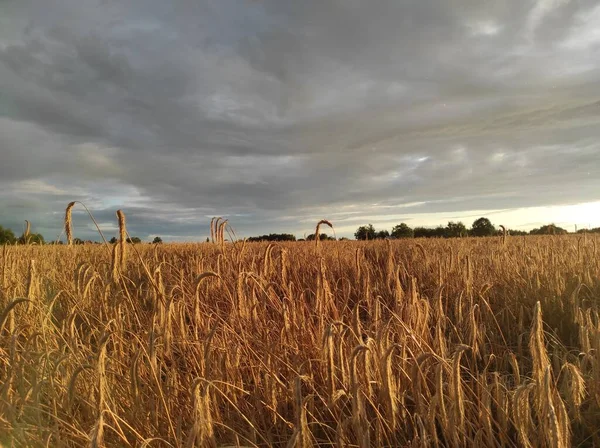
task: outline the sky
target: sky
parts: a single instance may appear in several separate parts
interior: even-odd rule
[[[400,224],[433,226],[461,219],[468,227],[480,215],[512,228],[528,229],[552,222],[568,229],[600,226],[600,2],[588,0],[202,0],[0,0],[0,224],[20,234],[25,218],[32,223],[32,230],[54,240],[61,232],[64,209],[70,201],[81,201],[90,209],[108,238],[116,233],[116,209],[125,210],[130,234],[146,240],[158,235],[167,241],[205,239],[211,216],[226,216],[239,237],[278,232],[308,235],[320,219],[330,219],[339,236],[351,236],[358,226],[372,222],[378,230]],[[74,235],[83,239],[99,237],[79,204],[74,215]]]

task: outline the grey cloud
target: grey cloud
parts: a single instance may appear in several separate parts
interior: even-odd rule
[[[526,207],[598,200],[600,105],[600,64],[595,56],[600,44],[589,31],[597,6],[595,1],[482,2],[471,0],[401,2],[241,0],[215,2],[97,1],[24,0],[0,7],[0,151],[3,157],[0,166],[0,223],[18,227],[23,219],[35,218],[49,233],[60,233],[60,214],[69,200],[76,199],[91,203],[105,222],[113,222],[117,207],[130,211],[136,233],[190,236],[205,232],[209,215],[231,215],[242,235],[272,231],[304,232],[306,221],[338,212],[339,221],[354,224],[368,218],[426,213]],[[33,196],[30,185],[39,185],[40,193]]]

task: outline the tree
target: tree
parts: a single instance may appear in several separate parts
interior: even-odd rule
[[[391,233],[391,236],[395,238],[413,238],[414,236],[414,230],[407,225],[408,224],[402,223],[401,224],[394,226]]]
[[[530,234],[535,235],[544,235],[567,234],[568,232],[564,229],[554,225],[555,224],[548,224],[550,225],[545,225],[539,228],[534,229],[530,231]]]
[[[83,245],[84,243],[84,241],[82,239],[78,238],[74,238],[73,240],[73,244],[76,245]]]
[[[128,243],[137,244],[141,243],[141,239],[138,237],[130,237],[132,238],[127,238],[126,241]]]
[[[23,235],[20,236],[18,240],[19,244],[34,244],[43,245],[45,242],[43,235],[38,233],[34,233],[32,234],[30,233],[27,237],[27,238]]]
[[[1,226],[0,227],[0,244],[14,244],[16,240],[15,236],[12,230],[7,228],[6,229]]]
[[[330,240],[334,240],[334,238],[333,237],[329,237],[326,233],[321,233],[319,236],[319,240],[322,241]],[[310,234],[306,237],[306,241],[314,241],[315,239],[315,234]]]
[[[155,244],[159,244],[163,243],[162,239],[160,237],[156,236],[153,240],[152,243]]]
[[[450,221],[446,227],[444,233],[444,237],[448,238],[459,237],[463,237],[468,235],[468,231],[465,225],[461,222],[454,222]]]
[[[471,235],[479,237],[488,236],[492,236],[496,234],[496,230],[495,228],[488,218],[483,217],[474,221],[471,230]]]
[[[441,238],[445,236],[446,232],[446,228],[442,227],[443,226],[439,226],[435,228],[416,227],[414,230],[414,238]]]
[[[579,234],[588,233],[600,233],[600,227],[596,227],[598,228],[584,229],[580,229],[576,232]]]
[[[371,240],[375,239],[376,235],[376,233],[375,229],[372,224],[369,224],[365,226],[360,226],[357,230],[354,235],[357,240]]]
[[[115,244],[119,241],[118,240],[117,238],[113,236],[109,241],[110,244]]]
[[[432,229],[430,229],[423,227],[417,227],[413,229],[413,234],[415,238],[425,238],[433,236],[431,235],[430,234]]]
[[[524,231],[511,229],[507,229],[507,234],[511,236],[523,236],[528,235],[528,232]]]
[[[376,239],[384,239],[389,238],[390,235],[388,231],[386,230],[382,230],[376,233]]]
[[[273,241],[275,242],[286,241],[296,241],[295,235],[291,234],[280,234],[270,233],[272,234],[246,238],[248,242]]]

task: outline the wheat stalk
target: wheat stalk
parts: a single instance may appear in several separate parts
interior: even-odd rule
[[[324,224],[328,226],[333,230],[333,226],[331,222],[327,220],[323,219],[318,222],[316,226],[315,233],[315,247],[319,248],[320,236],[320,226]]]

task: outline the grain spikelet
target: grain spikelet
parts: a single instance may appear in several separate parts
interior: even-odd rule
[[[30,232],[30,222],[27,220],[25,220],[25,229],[23,235],[24,244],[26,244],[26,246],[29,242]]]
[[[215,217],[213,217],[210,222],[210,234],[211,242],[214,243],[215,241],[215,232],[214,223],[217,218]]]
[[[30,300],[26,298],[16,298],[7,305],[0,316],[0,334],[1,334],[5,324],[5,322],[7,318],[11,312],[15,307],[17,305],[24,302],[29,302]]]
[[[333,401],[333,397],[336,390],[335,383],[335,371],[334,350],[335,352],[334,343],[334,327],[335,323],[331,323],[328,327],[326,331],[324,336],[323,347],[324,356],[326,361],[328,396],[331,405]]]
[[[217,241],[223,248],[225,240],[224,236],[224,232],[228,222],[227,218],[218,225],[217,234]]]
[[[419,251],[420,252],[422,257],[426,264],[427,264],[428,257],[427,259],[427,253],[423,245],[419,243],[416,243],[415,246]]]
[[[365,405],[365,401],[364,392],[361,386],[360,375],[358,369],[358,359],[361,354],[365,354],[365,371],[367,362],[366,358],[366,354],[369,350],[368,346],[362,345],[356,346],[351,355],[351,372],[350,376],[352,403],[352,421],[358,440],[359,448],[368,448],[371,446],[370,441],[370,434]]]
[[[75,398],[76,391],[75,389],[78,376],[85,370],[92,370],[94,366],[87,364],[80,366],[76,368],[72,374],[68,383],[66,398],[66,402],[64,404],[67,411],[69,412],[71,408]]]
[[[74,207],[75,203],[76,202],[70,202],[67,207],[65,211],[65,215],[64,222],[65,232],[67,240],[67,245],[72,245],[73,236],[72,233],[72,208]]]
[[[284,248],[281,248],[280,255],[280,272],[281,286],[287,291],[289,281],[288,278],[288,250]]]
[[[214,431],[212,417],[210,410],[210,398],[209,391],[210,383],[200,377],[194,381],[192,387],[193,409],[193,425],[185,445],[186,448],[216,448],[217,446]]]
[[[207,279],[211,277],[220,278],[218,274],[214,272],[209,271],[201,274],[196,278],[195,282],[194,293],[195,291],[194,298],[195,298],[194,303],[194,316],[196,325],[200,325],[201,321],[201,307],[200,290],[203,280]]]
[[[470,350],[469,346],[460,344],[456,349],[453,355],[452,360],[451,393],[451,398],[453,406],[453,410],[452,419],[453,425],[459,433],[458,437],[464,432],[465,414],[464,396],[463,391],[462,378],[460,368],[460,363],[462,355],[465,351]]]
[[[581,417],[580,408],[586,393],[586,387],[584,379],[579,368],[573,364],[567,362],[562,368],[564,375],[562,383],[563,395],[566,396],[569,406],[573,415],[577,421],[581,421]]]
[[[515,385],[518,387],[521,383],[521,379],[519,366],[518,363],[517,358],[514,353],[509,353],[509,360],[513,373]]]
[[[426,384],[426,377],[423,366],[428,359],[434,357],[433,353],[429,352],[420,354],[415,361],[416,361],[412,367],[410,381],[412,388],[412,396],[415,403],[416,413],[423,416],[427,415],[427,408],[429,396],[428,388],[423,386]]]
[[[520,445],[526,448],[530,448],[533,446],[529,437],[529,435],[533,428],[533,424],[531,416],[530,399],[530,392],[537,386],[533,383],[520,385],[514,393],[512,401],[513,417],[514,424],[517,432]]]
[[[308,424],[307,416],[306,403],[312,397],[307,397],[303,399],[301,389],[303,376],[298,376],[295,381],[294,392],[294,409],[296,420],[294,427],[294,431],[287,445],[287,448],[308,448],[312,447],[310,431]]]
[[[383,397],[383,401],[392,431],[396,431],[399,424],[398,416],[399,412],[398,408],[397,389],[396,379],[393,373],[392,366],[392,358],[395,351],[400,348],[398,344],[392,344],[386,351],[383,356],[381,362],[382,364],[381,368],[382,374],[383,388],[382,393]]]
[[[119,231],[119,240],[118,244],[120,245],[119,252],[119,266],[122,272],[125,267],[127,253],[126,244],[126,237],[127,233],[126,226],[126,220],[124,212],[121,210],[117,210],[116,214],[118,219]]]
[[[553,448],[562,448],[566,447],[568,434],[565,434],[560,422],[558,414],[554,403],[555,393],[552,381],[551,367],[549,365],[544,369],[542,382],[543,386],[538,391],[541,397],[540,398],[542,404],[540,416],[543,422],[542,429],[544,435],[549,446]]]
[[[27,286],[26,297],[32,300],[28,304],[28,312],[32,311],[34,301],[38,294],[37,289],[36,274],[35,263],[35,259],[32,258],[30,261],[29,272],[27,282]]]
[[[546,368],[550,363],[548,355],[545,346],[543,330],[543,324],[541,308],[541,304],[538,300],[535,305],[532,326],[530,333],[529,347],[531,352],[533,364],[533,376],[540,385]]]

